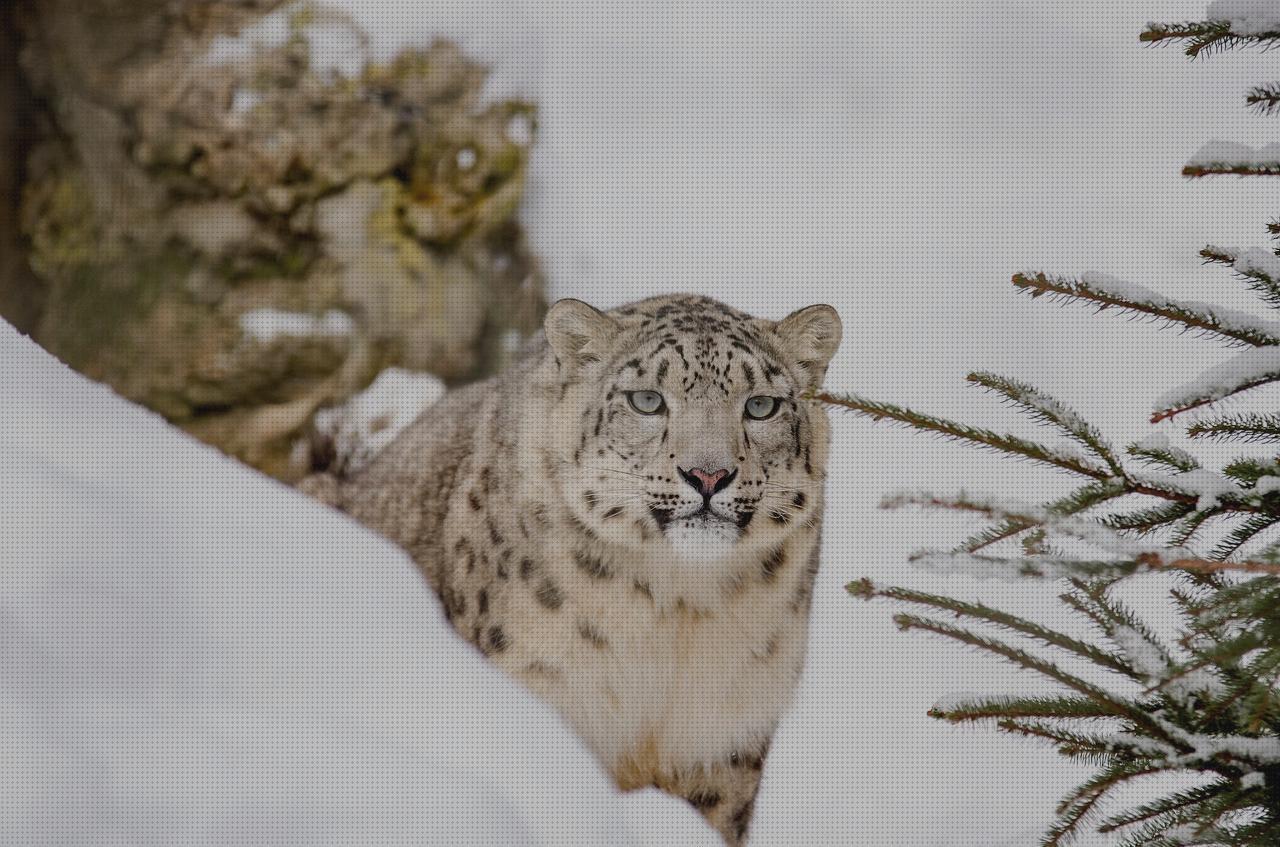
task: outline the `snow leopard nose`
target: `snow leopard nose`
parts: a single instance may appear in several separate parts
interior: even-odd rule
[[[737,475],[736,469],[731,473],[726,469],[720,469],[710,473],[700,468],[687,469],[677,468],[684,480],[698,491],[703,497],[708,499],[728,486]]]

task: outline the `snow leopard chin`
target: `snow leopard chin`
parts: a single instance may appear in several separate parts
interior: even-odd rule
[[[717,517],[702,515],[672,521],[665,531],[665,535],[678,555],[688,561],[704,564],[711,564],[730,556],[735,552],[741,531],[734,523]]]

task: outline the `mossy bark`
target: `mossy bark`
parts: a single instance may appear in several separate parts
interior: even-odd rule
[[[64,360],[203,439],[279,478],[295,479],[310,470],[306,433],[315,410],[349,397],[388,365],[428,371],[454,383],[500,368],[521,338],[536,329],[544,308],[540,275],[514,216],[522,194],[535,111],[529,102],[481,100],[485,71],[443,40],[381,66],[363,60],[364,36],[339,9],[318,4],[236,0],[176,4],[163,0],[29,0],[19,11],[25,40],[21,63],[40,110],[40,127],[25,163],[20,220],[26,263],[39,285],[0,278],[0,311],[31,326],[38,341]],[[313,55],[312,34],[350,45],[339,70]]]

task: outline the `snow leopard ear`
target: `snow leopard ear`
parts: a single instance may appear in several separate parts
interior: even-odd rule
[[[774,326],[773,331],[779,341],[781,352],[799,366],[809,377],[809,387],[815,388],[821,385],[828,365],[838,348],[842,337],[842,322],[836,310],[829,305],[819,304],[803,308],[792,313]]]
[[[544,333],[552,349],[563,363],[576,366],[600,360],[621,328],[616,321],[582,301],[574,299],[562,299],[553,304],[549,310],[544,321]]]

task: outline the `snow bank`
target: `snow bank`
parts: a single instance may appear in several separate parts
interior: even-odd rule
[[[717,844],[688,804],[655,794],[621,796],[558,717],[454,637],[412,564],[399,551],[327,509],[221,456],[68,369],[0,321],[0,511],[7,516],[0,553],[0,844],[240,845],[249,843],[514,845]]]

